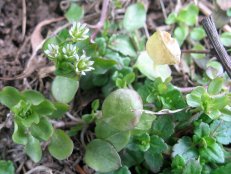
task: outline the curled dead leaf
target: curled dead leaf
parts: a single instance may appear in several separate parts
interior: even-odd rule
[[[177,39],[172,38],[170,34],[168,32],[162,31],[156,31],[148,40],[146,44],[146,49],[148,54],[153,60],[155,64],[166,64],[171,65],[176,64],[180,62],[180,58],[181,52],[179,45],[176,40]]]

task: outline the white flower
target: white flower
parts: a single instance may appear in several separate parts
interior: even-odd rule
[[[54,44],[48,44],[48,49],[44,51],[46,55],[50,58],[57,58],[59,55],[59,46]]]
[[[70,30],[69,31],[70,36],[76,41],[79,41],[87,39],[89,37],[88,34],[89,30],[86,26],[86,24],[82,24],[80,23],[74,22]]]
[[[87,57],[84,51],[81,57],[77,56],[76,57],[76,72],[82,75],[86,75],[85,71],[86,72],[93,70],[95,69],[91,66],[94,64],[94,61],[90,61],[90,57]]]
[[[66,44],[62,49],[63,54],[65,58],[74,58],[77,54],[77,50],[75,46],[70,44]]]

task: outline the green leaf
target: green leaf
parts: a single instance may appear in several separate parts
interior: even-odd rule
[[[204,137],[209,136],[210,132],[210,128],[208,124],[203,122],[201,122],[200,125],[195,128],[194,133],[196,135],[200,138]]]
[[[206,34],[203,28],[201,27],[197,27],[193,28],[193,29],[190,33],[190,37],[194,40],[199,41],[205,37],[206,35]]]
[[[217,142],[221,143],[222,144],[227,145],[231,143],[231,122],[227,122],[222,120],[216,120],[210,125],[211,133],[212,131],[212,136],[216,138]]]
[[[142,100],[136,91],[129,89],[124,89],[119,89],[113,92],[107,96],[103,103],[102,107],[102,111],[103,119],[107,124],[116,129],[123,131],[131,130],[132,129],[138,124],[140,117],[142,113],[141,111],[143,108]]]
[[[43,141],[47,141],[51,136],[53,132],[53,128],[51,124],[46,117],[42,117],[41,119],[40,117],[40,122],[37,124],[32,124],[30,129],[31,133],[35,138],[45,140]]]
[[[38,105],[45,100],[44,96],[40,93],[38,91],[32,90],[27,90],[23,92],[22,91],[23,98],[24,96],[26,100],[30,103],[34,105]]]
[[[36,106],[33,106],[33,110],[41,116],[41,115],[46,116],[51,115],[56,109],[52,102],[51,102],[48,100],[44,100],[43,102]]]
[[[12,112],[14,113],[14,117],[20,120],[22,124],[26,127],[30,127],[32,123],[38,123],[39,121],[39,116],[32,108],[30,103],[26,102],[23,100],[22,100],[10,110],[14,111]]]
[[[229,47],[231,46],[231,32],[226,32],[222,33],[220,37],[221,41],[224,46]]]
[[[201,106],[202,98],[201,100],[202,95],[206,92],[205,88],[198,86],[200,87],[196,87],[191,93],[186,95],[186,100],[188,105],[192,107],[199,107]]]
[[[222,65],[221,66],[220,62],[212,60],[211,62],[211,60],[207,63],[206,68],[206,73],[209,78],[212,79],[216,78],[218,76],[222,75],[224,71]]]
[[[186,165],[183,171],[183,174],[201,174],[202,170],[202,166],[200,165],[199,161],[195,160],[189,160]]]
[[[138,165],[143,162],[144,158],[144,153],[140,151],[135,151],[127,149],[126,149],[122,152],[124,153],[119,154],[121,155],[122,163],[130,168],[131,166]]]
[[[56,76],[52,84],[52,93],[55,99],[60,102],[65,103],[69,103],[74,97],[77,91],[79,86],[79,82],[73,79],[61,76]]]
[[[110,39],[109,48],[110,48],[115,51],[117,51],[126,56],[135,57],[136,57],[136,52],[134,47],[133,46],[129,37],[125,35],[119,35],[117,36],[112,36]]]
[[[177,19],[177,14],[175,12],[171,12],[173,13],[170,13],[165,21],[166,24],[170,25],[176,23]]]
[[[135,3],[137,4],[133,4],[128,7],[125,13],[124,19],[123,20],[123,24],[124,28],[128,31],[133,31],[140,28],[144,26],[146,19],[146,11],[144,5],[141,3]]]
[[[53,103],[53,105],[54,105],[56,109],[55,112],[54,110],[52,114],[47,117],[54,119],[59,119],[69,110],[69,106],[66,104],[58,102]]]
[[[229,106],[225,106],[224,108],[220,109],[221,114],[220,117],[222,120],[229,122],[231,122],[231,107]]]
[[[229,174],[231,170],[231,163],[228,163],[228,164],[221,166],[217,168],[213,171],[212,172],[211,174]]]
[[[142,134],[135,135],[131,138],[130,142],[127,147],[128,149],[136,151],[143,151],[143,152],[147,151],[150,147],[150,137],[148,133],[140,133]]]
[[[21,94],[19,92],[16,88],[8,86],[6,88],[5,86],[2,90],[1,92],[0,90],[0,103],[1,103],[9,108],[11,108],[17,104],[22,98]]]
[[[73,150],[74,146],[72,141],[68,135],[63,131],[59,129],[56,129],[53,134],[51,138],[51,141],[49,145],[48,144],[48,149],[51,155],[57,159],[59,160],[63,160],[69,157],[71,154]]]
[[[183,169],[186,163],[184,159],[181,155],[177,155],[173,158],[171,166],[172,168]]]
[[[146,163],[151,171],[155,173],[159,172],[161,167],[162,167],[163,163],[163,156],[159,153],[153,153],[149,151],[147,151],[146,153],[145,151],[144,158]]]
[[[47,38],[44,43],[42,47],[43,50],[47,50],[48,49],[48,45],[51,44],[58,45],[63,43],[69,36],[69,31],[66,29],[64,29],[60,31],[57,35]]]
[[[160,116],[162,117],[158,117],[158,119],[153,122],[152,128],[151,132],[154,134],[155,134],[164,139],[166,139],[170,137],[174,132],[174,127],[173,120],[168,116]]]
[[[94,72],[94,74],[104,74],[115,65],[117,64],[117,62],[113,60],[101,58],[95,58],[94,61],[94,65],[93,65],[95,69]]]
[[[100,100],[99,99],[95,99],[91,104],[91,107],[93,111],[97,111],[99,109],[100,105]]]
[[[77,4],[75,3],[71,3],[70,7],[69,8],[65,14],[65,16],[69,22],[73,22],[78,21],[84,16],[84,9]]]
[[[221,147],[222,146],[220,146],[216,143],[211,143],[213,144],[208,144],[210,145],[204,148],[201,148],[199,152],[201,157],[202,158],[203,158],[209,161],[209,162],[224,163],[225,159],[224,157],[224,153]]]
[[[231,8],[230,8],[226,11],[226,15],[229,17],[231,17]]]
[[[207,90],[209,94],[214,95],[219,94],[221,92],[224,82],[224,78],[220,77],[216,77],[218,78],[213,79],[210,83]]]
[[[204,54],[200,54],[192,53],[191,56],[195,59],[201,59],[205,58],[206,55]],[[202,51],[206,49],[205,48],[204,46],[200,44],[195,44],[197,45],[193,45],[195,46],[191,49],[196,50]]]
[[[176,155],[180,155],[185,159],[183,160],[187,161],[191,159],[199,157],[198,156],[197,150],[193,147],[193,145],[192,141],[190,137],[186,137],[186,136],[178,140],[177,145],[176,143],[173,147],[173,151],[172,156],[175,157]]]
[[[28,138],[28,142],[25,147],[25,151],[28,156],[35,162],[36,162],[36,163],[40,161],[42,156],[42,151],[41,146],[39,140],[38,140],[32,136],[29,136]]]
[[[26,132],[26,128],[24,127],[20,121],[15,120],[14,123],[14,131],[12,137],[12,139],[15,143],[25,145],[27,144],[27,136],[28,136]]]
[[[178,21],[184,23],[189,26],[194,26],[192,25],[196,24],[198,15],[199,14],[199,10],[197,6],[193,4],[188,5],[186,8],[181,9],[178,14],[177,19]]]
[[[151,80],[154,80],[159,77],[164,81],[169,77],[171,76],[171,70],[168,65],[155,65],[155,64],[151,58],[148,55],[146,51],[142,51],[144,52],[141,52],[134,66],[135,67],[137,67],[142,74],[146,76]]]
[[[174,38],[176,38],[180,46],[182,45],[184,41],[187,37],[189,32],[188,29],[188,27],[184,26],[179,26],[175,28],[174,33]]]
[[[132,72],[127,74],[126,74],[124,78],[122,79],[127,83],[125,84],[130,85],[133,81],[134,83],[136,76],[134,75],[136,74]]]
[[[86,148],[86,152],[84,158],[84,160],[88,166],[99,172],[111,172],[111,171],[119,169],[121,166],[121,161],[120,157],[113,146],[107,142],[103,140],[97,139],[95,139],[88,144]]]
[[[109,76],[106,74],[97,74],[99,75],[94,75],[94,77],[92,81],[94,85],[100,87],[105,85],[105,83],[106,85],[109,80]]]
[[[127,86],[125,81],[123,79],[117,78],[116,81],[116,86],[119,88],[126,88],[126,86]]]
[[[209,114],[210,113],[213,111],[224,109],[226,105],[228,105],[230,102],[229,96],[226,94],[221,94],[223,95],[218,95],[207,98],[204,99],[207,100],[211,100],[209,101],[204,101],[208,103],[208,106],[205,106],[208,108],[206,108]],[[220,116],[220,113],[219,114]]]
[[[167,145],[162,138],[159,137],[155,135],[152,135],[150,138],[150,145],[149,152],[154,153],[152,154],[157,153],[161,153],[167,150],[168,146]]]
[[[0,173],[3,174],[15,174],[15,169],[12,162],[10,161],[8,161],[0,160]]]
[[[145,131],[149,131],[147,130],[151,129],[153,121],[156,119],[156,116],[147,114],[146,113],[142,113],[140,120],[138,124],[134,129],[133,132],[137,132],[142,131],[140,132]]]
[[[124,148],[127,145],[130,138],[130,131],[120,131],[112,127],[106,123],[102,121],[98,121],[96,124],[95,131],[97,139],[98,138],[106,140],[112,144],[118,152]]]

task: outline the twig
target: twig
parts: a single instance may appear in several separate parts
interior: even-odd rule
[[[196,87],[175,87],[176,89],[183,93],[189,93],[193,91]],[[206,90],[208,86],[201,86],[204,87]]]
[[[95,30],[91,36],[91,41],[93,42],[98,33],[103,26],[106,19],[108,10],[109,2],[111,0],[103,0],[102,12],[100,18],[99,22],[95,25],[91,26],[90,24],[89,26],[90,28],[94,28]]]
[[[231,60],[225,49],[220,40],[220,38],[216,29],[215,23],[214,22],[212,16],[208,16],[210,17],[206,17],[202,20],[202,24],[212,45],[215,50],[215,51],[217,55],[218,59],[221,63],[224,68],[231,79]]]
[[[157,112],[155,112],[147,110],[137,109],[139,110],[135,109],[137,110],[131,110],[133,111],[137,111],[142,112],[146,114],[155,115],[160,115],[173,114],[179,112],[180,112],[186,109],[187,108],[183,108],[181,109],[171,110],[167,109],[163,109]]]
[[[148,39],[150,36],[147,26],[147,24],[145,22],[144,28],[145,34]]]
[[[38,166],[25,173],[26,174],[31,174],[37,171],[37,172],[40,171],[49,172],[51,174],[52,172],[53,171],[49,168],[44,166]]]
[[[85,122],[81,121],[71,121],[71,122],[57,121],[51,120],[51,122],[54,126],[55,128],[68,127],[76,126],[78,124],[82,124]]]
[[[166,18],[167,20],[167,16],[164,4],[162,0],[158,0],[160,1],[160,3],[165,20]]]
[[[86,174],[84,170],[81,168],[79,164],[77,164],[76,167],[76,171],[81,174]]]
[[[212,51],[208,50],[181,50],[182,53],[186,53],[186,54],[190,53],[199,54],[208,54]]]
[[[206,2],[199,1],[198,6],[201,12],[207,16],[211,15],[212,13],[212,12],[208,6],[208,5],[203,4]],[[223,28],[224,31],[231,32],[231,27],[228,25],[224,25]]]
[[[192,92],[195,88],[196,87],[177,87],[176,89],[183,93],[188,93]]]

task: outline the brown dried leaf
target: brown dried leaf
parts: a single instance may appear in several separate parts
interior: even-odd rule
[[[33,53],[36,50],[39,45],[41,45],[41,44],[43,41],[44,40],[41,34],[42,27],[44,27],[44,26],[54,22],[57,22],[64,19],[64,17],[61,17],[57,18],[47,19],[43,21],[42,21],[38,24],[37,25],[34,30],[31,36],[31,42]]]

